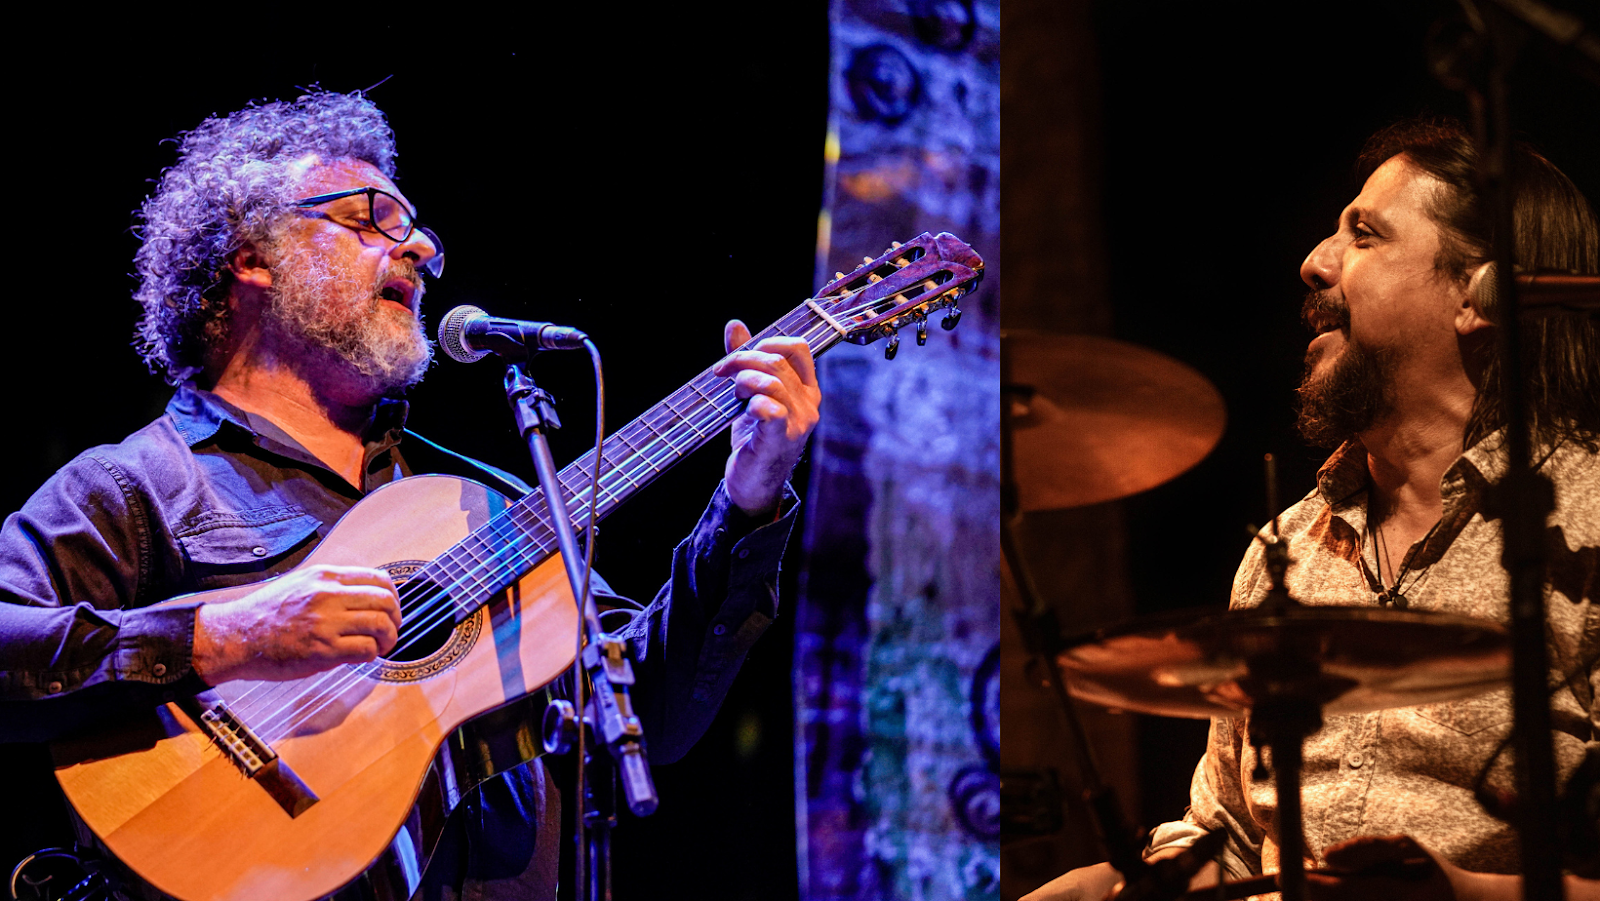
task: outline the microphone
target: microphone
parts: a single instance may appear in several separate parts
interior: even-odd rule
[[[1544,310],[1548,308],[1583,309],[1600,309],[1600,275],[1584,275],[1558,270],[1543,270],[1528,272],[1517,270],[1513,275],[1519,307],[1528,310]],[[1497,313],[1500,307],[1499,287],[1496,262],[1484,264],[1472,277],[1468,289],[1480,311]]]
[[[464,305],[452,309],[441,321],[438,331],[438,340],[446,355],[459,362],[468,363],[477,361],[493,352],[509,360],[524,360],[541,350],[581,349],[587,338],[586,334],[574,328],[545,322],[529,321],[492,317],[476,306]]]

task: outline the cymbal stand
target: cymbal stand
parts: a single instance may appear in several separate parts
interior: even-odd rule
[[[1139,885],[1138,896],[1149,901],[1170,901],[1185,892],[1190,876],[1171,860],[1154,867],[1143,860],[1136,830],[1126,819],[1114,790],[1101,780],[1098,764],[1081,721],[1065,687],[1056,659],[1064,644],[1059,622],[1053,609],[1040,598],[1019,547],[1014,530],[1020,514],[1012,457],[1011,405],[1014,399],[1025,403],[1033,395],[1032,387],[1012,384],[1002,335],[1001,493],[1002,497],[1002,552],[1019,595],[1020,606],[1012,611],[1029,651],[1044,668],[1067,725],[1071,756],[1077,761],[1084,795],[1097,835],[1108,852],[1108,859],[1130,888]],[[1206,846],[1213,847],[1218,838],[1213,834]],[[1206,859],[1199,858],[1193,865],[1196,870]]]
[[[1251,694],[1260,699],[1250,711],[1249,738],[1261,761],[1261,748],[1270,748],[1277,809],[1276,823],[1280,853],[1279,878],[1283,901],[1301,901],[1305,897],[1304,844],[1301,776],[1304,740],[1322,727],[1321,706],[1325,700],[1313,690],[1320,680],[1320,668],[1313,655],[1297,653],[1297,648],[1280,645],[1247,661],[1249,682],[1255,683]],[[1291,559],[1287,544],[1279,533],[1279,498],[1275,456],[1269,453],[1264,456],[1264,475],[1271,534],[1256,536],[1261,541],[1270,585],[1262,608],[1284,611],[1301,605],[1289,593],[1285,578]]]

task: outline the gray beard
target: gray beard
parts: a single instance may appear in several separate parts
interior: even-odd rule
[[[307,246],[282,253],[273,268],[272,302],[266,314],[267,326],[303,353],[310,365],[342,364],[372,398],[398,396],[422,379],[433,357],[433,344],[427,340],[421,320],[383,303],[378,293],[384,280],[397,275],[420,281],[409,259],[392,265],[369,285]]]
[[[1320,379],[1313,379],[1312,370],[1316,360],[1308,357],[1301,384],[1297,390],[1298,402],[1297,428],[1303,439],[1315,447],[1335,448],[1366,430],[1393,411],[1394,405],[1393,383],[1398,354],[1391,348],[1374,349],[1358,342],[1349,341],[1329,372]]]

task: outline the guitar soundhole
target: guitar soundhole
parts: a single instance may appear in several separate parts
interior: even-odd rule
[[[433,625],[419,634],[407,634],[411,631],[403,626],[401,639],[394,650],[385,659],[395,662],[409,662],[423,659],[432,655],[443,649],[451,637],[455,626],[453,616],[445,616],[443,621]]]
[[[425,561],[401,561],[384,566],[400,591],[403,618],[400,641],[392,652],[378,662],[375,674],[382,681],[415,681],[433,676],[449,668],[471,648],[482,629],[482,610],[457,624],[455,605],[445,593],[426,580],[414,578],[425,565]]]

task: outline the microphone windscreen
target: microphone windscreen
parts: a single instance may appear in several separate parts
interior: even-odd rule
[[[482,309],[471,305],[462,305],[451,310],[441,321],[438,330],[438,341],[447,356],[454,360],[464,363],[476,362],[489,354],[489,351],[476,349],[470,346],[465,339],[465,329],[468,321],[475,317],[487,315]]]

